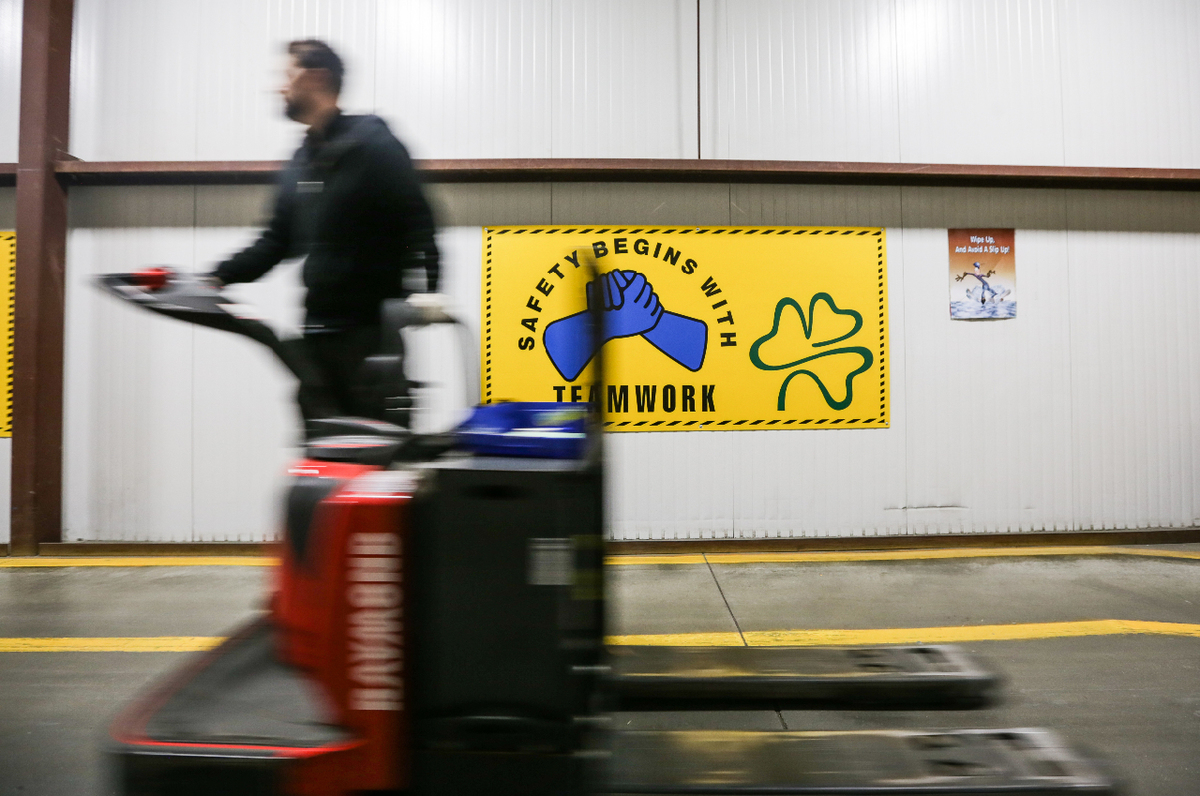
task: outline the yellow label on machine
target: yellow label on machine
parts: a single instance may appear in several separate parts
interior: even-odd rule
[[[12,437],[13,358],[15,283],[15,232],[0,232],[0,330],[3,336],[0,346],[0,417],[0,437]]]
[[[887,427],[888,419],[886,262],[884,230],[876,228],[535,226],[485,228],[483,258],[483,401],[601,401],[608,431],[712,430],[829,427]],[[597,302],[603,314],[605,384],[599,396],[593,386],[594,347],[588,303]],[[586,256],[593,256],[601,276],[593,286]]]

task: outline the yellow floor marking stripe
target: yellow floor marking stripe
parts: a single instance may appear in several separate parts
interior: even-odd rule
[[[914,628],[788,630],[774,631],[743,631],[748,646],[841,646],[950,643],[996,640],[1023,640],[1112,635],[1147,634],[1200,637],[1200,624],[1126,620],[1096,620],[1092,621]],[[740,646],[741,641],[737,633],[699,633],[693,634],[631,635],[610,637],[606,640],[609,645],[699,646]]]
[[[1157,551],[1150,549],[1119,548],[1121,553],[1127,555],[1151,557],[1163,557],[1196,560],[1200,560],[1200,552],[1178,551]]]
[[[741,637],[737,632],[715,632],[713,633],[698,633],[606,636],[605,643],[609,645],[687,646],[745,646]]]
[[[1129,620],[1096,620],[1090,621],[995,625],[912,628],[749,631],[743,633],[749,646],[844,646],[943,643],[996,640],[1028,640],[1111,635],[1152,634],[1200,638],[1200,624]],[[170,636],[164,637],[12,638],[0,638],[0,652],[189,652],[209,650],[225,640],[221,637]],[[742,639],[737,632],[697,633],[608,636],[605,642],[610,645],[693,646],[742,646]]]
[[[606,565],[675,565],[706,564],[705,554],[664,554],[662,555],[618,555],[606,556],[605,561]]]
[[[1096,546],[1013,548],[965,548],[918,550],[824,552],[804,553],[766,553],[756,554],[714,553],[706,554],[707,561],[712,564],[797,563],[926,560],[1062,556],[1116,556],[1129,555],[1200,560],[1200,553]]]
[[[240,566],[256,567],[269,566],[278,563],[278,559],[274,557],[256,556],[123,556],[119,557],[16,557],[0,558],[0,568],[88,567],[125,567]]]
[[[1200,552],[1093,546],[1010,548],[965,548],[918,550],[821,552],[803,553],[720,553],[698,554],[618,555],[606,557],[606,565],[622,566],[727,564],[825,563],[848,562],[1066,556],[1131,556],[1200,560]],[[233,566],[260,567],[276,565],[280,559],[268,556],[147,556],[81,557],[0,557],[0,568]]]
[[[119,637],[61,638],[0,638],[0,652],[191,652],[209,650],[225,640],[220,637],[171,637]]]

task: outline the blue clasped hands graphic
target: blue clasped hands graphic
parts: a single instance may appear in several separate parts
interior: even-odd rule
[[[588,311],[568,316],[551,323],[545,329],[543,339],[546,352],[559,374],[567,381],[575,380],[595,354],[590,328],[590,312],[598,300],[603,313],[603,342],[618,338],[641,336],[673,360],[692,371],[699,370],[704,361],[707,344],[707,323],[666,311],[644,274],[633,271],[615,270],[604,274],[586,287]]]

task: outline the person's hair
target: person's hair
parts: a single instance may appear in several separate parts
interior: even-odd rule
[[[340,94],[344,73],[344,66],[342,60],[328,44],[320,40],[314,39],[291,41],[287,46],[287,53],[294,57],[299,66],[306,69],[322,69],[328,72],[330,79],[330,86],[335,94]]]

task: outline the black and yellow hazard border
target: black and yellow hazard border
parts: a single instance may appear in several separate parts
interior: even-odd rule
[[[602,226],[486,226],[483,231],[481,399],[485,402],[601,400],[606,406],[606,429],[617,431],[747,430],[889,426],[889,383],[887,375],[887,289],[885,232],[882,228]],[[606,343],[607,395],[596,396],[590,384],[590,365],[559,362],[551,351],[551,328],[583,310],[584,271],[570,266],[578,249],[594,249],[601,273],[625,274],[620,284],[649,285],[674,323],[704,326],[706,338],[689,360],[686,341],[681,352],[637,332]],[[807,349],[785,348],[785,355],[770,359],[768,348],[798,341]],[[643,407],[642,387],[655,392]]]
[[[0,374],[0,427],[0,437],[12,437],[13,367],[15,286],[15,232],[0,232],[0,328],[3,334]]]

